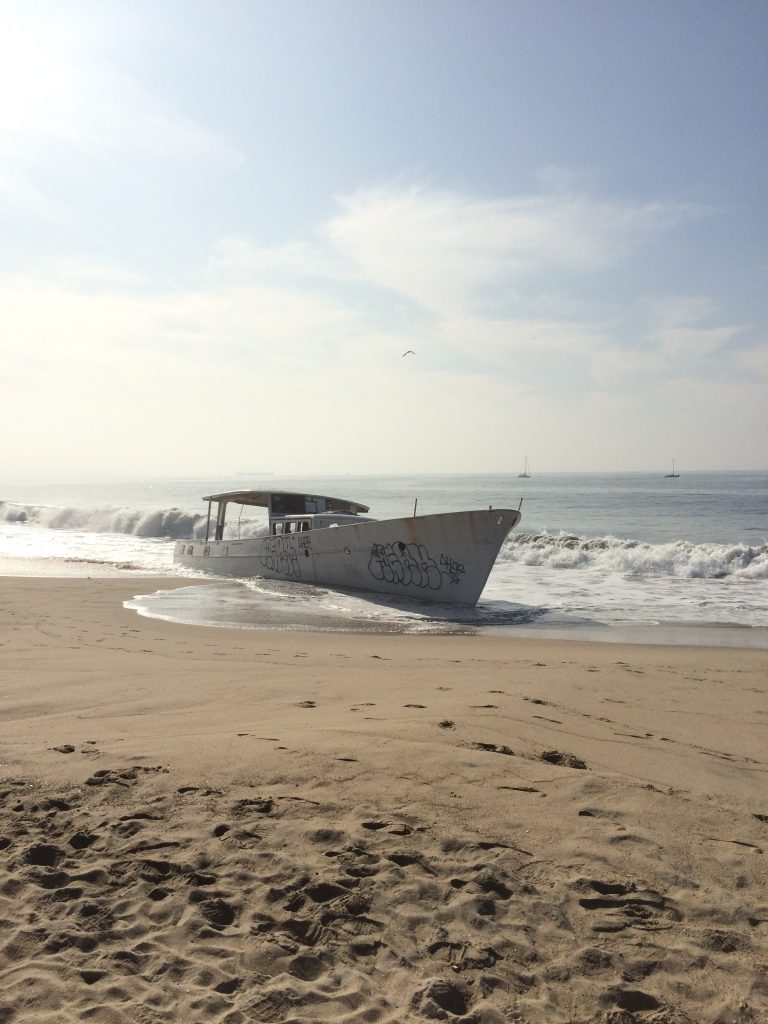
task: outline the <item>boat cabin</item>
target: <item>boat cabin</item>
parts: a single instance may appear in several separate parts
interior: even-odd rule
[[[309,495],[293,492],[251,491],[232,491],[203,497],[208,503],[208,517],[206,527],[206,542],[210,539],[213,502],[218,506],[213,521],[215,525],[214,540],[223,540],[228,505],[266,507],[268,511],[270,535],[279,535],[303,532],[313,529],[352,524],[371,520],[362,514],[369,511],[368,506],[342,499],[321,495]]]
[[[279,519],[270,518],[270,535],[281,535],[308,531],[312,529],[327,528],[335,526],[350,525],[362,522],[374,521],[370,517],[353,514],[337,513],[312,514],[305,517],[289,516]]]

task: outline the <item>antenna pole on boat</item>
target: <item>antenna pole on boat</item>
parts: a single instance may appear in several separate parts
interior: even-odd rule
[[[205,537],[206,543],[209,539],[210,524],[211,516],[211,512],[212,502],[209,498],[208,505],[208,510],[206,526],[206,533]]]
[[[521,496],[518,507],[518,513],[521,509],[524,498],[522,497]]]
[[[416,517],[416,511],[418,502],[418,498],[416,498],[414,502],[413,515],[413,517]]]

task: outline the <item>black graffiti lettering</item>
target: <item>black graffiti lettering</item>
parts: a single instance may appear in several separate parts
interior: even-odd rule
[[[292,538],[277,536],[266,538],[265,543],[265,549],[260,558],[263,567],[269,571],[283,575],[295,577],[301,577],[301,570]]]
[[[424,588],[437,589],[442,585],[442,574],[436,563],[423,545],[412,545],[406,545],[406,550],[402,553],[404,568],[409,575],[411,584]]]
[[[369,562],[369,570],[376,579],[404,586],[414,586],[436,590],[442,585],[442,572],[424,545],[414,544],[372,544]]]
[[[465,571],[465,566],[449,556],[441,553],[440,560],[440,566],[448,577],[451,583],[458,584]]]
[[[371,553],[369,563],[369,570],[373,576],[377,579],[392,583],[401,581],[395,579],[395,570],[393,566],[393,560],[396,566],[400,561],[394,558],[391,545],[372,544]]]

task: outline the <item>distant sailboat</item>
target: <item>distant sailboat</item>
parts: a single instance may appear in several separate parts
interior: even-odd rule
[[[526,456],[525,458],[524,471],[517,475],[520,478],[530,478],[531,475],[529,466],[528,457]]]
[[[664,478],[679,478],[680,474],[675,471],[675,460],[673,456],[672,463],[672,471],[670,474],[666,474]]]

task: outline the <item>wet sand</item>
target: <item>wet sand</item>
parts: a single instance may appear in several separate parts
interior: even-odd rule
[[[305,584],[269,582],[268,589],[256,588],[238,581],[210,577],[186,586],[175,581],[152,592],[142,591],[130,605],[142,614],[185,624],[262,629],[325,632],[366,633],[505,636],[607,643],[698,646],[768,649],[768,627],[662,622],[650,623],[604,622],[582,618],[553,620],[542,607],[489,602],[476,608],[437,606],[348,591],[325,591],[334,597],[329,601],[316,601],[317,589]]]
[[[0,579],[0,794],[0,1022],[327,1021],[603,1022],[607,1024],[756,1024],[768,1015],[768,651],[624,645],[482,636],[396,636],[253,631],[182,625],[138,616],[121,602],[172,580],[4,578]]]

